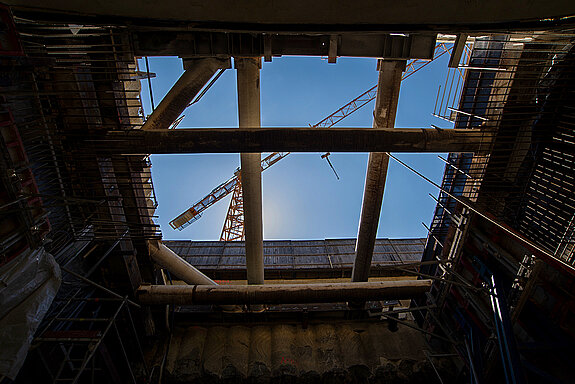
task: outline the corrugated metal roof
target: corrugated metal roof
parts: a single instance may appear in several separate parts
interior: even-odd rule
[[[266,269],[284,269],[289,270],[296,269],[351,269],[355,255],[355,239],[327,239],[323,240],[293,241],[289,240],[279,241],[264,241],[264,264]],[[203,270],[218,269],[245,269],[245,247],[244,242],[197,241],[163,241],[167,246],[191,264]],[[372,262],[372,266],[377,266],[420,261],[425,243],[425,239],[415,238],[417,239],[377,239]]]

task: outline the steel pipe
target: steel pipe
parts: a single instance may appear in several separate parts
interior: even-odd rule
[[[194,304],[234,304],[238,305],[273,304],[313,303],[400,299],[409,299],[421,295],[428,291],[431,286],[431,280],[396,280],[389,281],[354,283],[293,284],[279,285],[213,285],[181,286],[143,285],[137,291],[137,298],[143,304],[151,305],[162,304],[187,305]]]
[[[246,129],[214,128],[212,129],[180,129],[164,131],[145,131],[139,130],[110,132],[106,134],[86,138],[78,137],[77,142],[84,145],[83,150],[105,154],[148,154],[203,153],[279,152],[463,152],[476,152],[489,149],[492,133],[481,129],[465,130],[450,129],[414,128],[373,129],[369,128],[333,128],[329,129],[307,128],[274,128]]]
[[[172,274],[186,283],[191,284],[187,287],[198,285],[207,286],[217,286],[218,284],[211,279],[186,261],[166,246],[160,242],[149,241],[150,256],[153,260]],[[240,310],[235,306],[229,306],[223,305],[219,307],[225,311],[234,312]]]
[[[218,285],[215,282],[183,259],[162,243],[153,244],[153,242],[149,242],[150,255],[153,260],[161,266],[180,279],[188,284],[195,285]]]

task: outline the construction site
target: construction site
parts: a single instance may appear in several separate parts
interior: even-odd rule
[[[140,1],[2,0],[0,14],[0,383],[129,383],[140,384],[231,383],[353,383],[357,384],[418,383],[574,383],[575,351],[575,4],[571,1],[536,1],[519,4],[508,0],[399,2],[364,0],[350,2],[252,1]],[[294,153],[320,153],[338,179],[330,153],[369,153],[355,238],[264,239],[262,172]],[[281,127],[262,126],[260,74],[264,64],[290,57],[313,57],[335,67],[348,57],[377,61],[377,84],[334,111],[317,111],[326,118],[307,126]],[[170,219],[169,228],[160,227],[157,211],[159,204],[152,177],[152,161],[160,154],[237,154],[240,167],[218,186],[195,183],[198,193],[211,192]],[[424,235],[395,238],[377,237],[390,163],[433,188],[434,212]],[[442,124],[408,128],[395,124],[402,81],[441,63],[445,76],[429,114]],[[183,127],[183,112],[206,94],[224,73],[234,73],[238,127]],[[229,204],[219,240],[170,238],[169,233],[205,223],[199,218],[224,198]],[[154,99],[149,59],[175,57],[184,72],[160,100]],[[440,183],[401,158],[401,154],[445,154]],[[360,128],[346,126],[347,116],[370,109],[373,122]],[[153,108],[144,113],[143,100]]]

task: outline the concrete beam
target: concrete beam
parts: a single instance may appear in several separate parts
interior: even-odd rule
[[[214,57],[250,57],[265,56],[267,61],[274,57],[287,55],[314,56],[328,56],[332,61],[337,57],[368,57],[392,59],[432,59],[436,43],[435,33],[419,34],[412,33],[403,35],[385,33],[325,34],[301,35],[268,34],[258,33],[230,33],[206,31],[138,31],[134,33],[134,46],[135,54],[143,56],[174,55],[187,58]]]
[[[142,127],[142,130],[167,130],[182,113],[188,105],[220,68],[222,68],[228,65],[228,61],[224,60],[209,58],[211,59],[197,59],[190,62],[186,70],[172,87],[159,104]]]
[[[261,171],[261,153],[257,152],[240,153],[245,236],[247,279],[248,284],[264,284],[263,244],[262,194]],[[261,58],[235,58],[235,64],[237,72],[238,108],[240,130],[245,129],[257,129],[261,127],[260,112],[260,76]]]
[[[389,159],[386,153],[374,152],[369,155],[367,168],[362,207],[358,232],[352,276],[352,282],[368,281],[369,274],[382,205]],[[399,95],[402,73],[405,68],[405,61],[379,61],[379,75],[373,125],[373,129],[388,129],[394,127]]]
[[[89,1],[54,0],[8,0],[4,2],[23,12],[18,16],[39,17],[66,22],[81,22],[85,25],[123,23],[130,19],[130,27],[141,25],[155,25],[164,30],[171,28],[212,30],[271,31],[299,33],[326,31],[334,32],[347,30],[360,31],[408,31],[482,28],[531,28],[539,24],[548,25],[547,19],[574,15],[574,4],[569,1],[537,1],[523,2],[519,7],[516,1],[506,0],[487,0],[470,2],[457,0],[422,0],[415,2],[384,0],[357,0],[353,2],[335,2],[328,0],[305,1],[301,0],[234,2],[223,0],[199,0],[192,3],[181,0],[166,0],[159,2],[132,0],[117,1],[111,0]]]
[[[423,294],[431,288],[431,280],[395,280],[364,283],[331,283],[309,284],[257,285],[224,285],[214,286],[208,285],[186,286],[172,285],[168,286],[156,285],[142,285],[137,292],[137,298],[142,304],[153,305],[169,304],[178,305],[203,304],[226,304],[245,305],[344,302],[355,300],[368,300],[409,299]]]
[[[180,129],[165,131],[143,131],[139,130],[110,132],[106,134],[86,138],[78,137],[79,150],[88,150],[103,154],[155,154],[198,153],[284,152],[465,152],[488,151],[492,136],[491,133],[481,130],[464,130],[448,129],[444,130],[408,128],[383,129],[349,128],[328,129],[308,128],[277,128],[245,129],[215,128],[213,129]]]

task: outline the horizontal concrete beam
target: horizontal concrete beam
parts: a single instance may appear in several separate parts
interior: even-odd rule
[[[476,1],[442,0],[398,1],[386,0],[357,0],[353,2],[324,0],[308,1],[301,0],[279,1],[258,0],[249,2],[220,0],[200,0],[192,2],[181,0],[148,1],[136,0],[115,1],[111,0],[89,1],[54,0],[7,0],[3,2],[23,12],[17,15],[66,22],[81,22],[85,25],[125,23],[128,18],[131,27],[139,25],[156,25],[163,30],[176,27],[186,29],[297,32],[342,31],[348,30],[379,31],[383,30],[400,31],[411,31],[429,29],[463,28],[487,26],[493,28],[502,27],[529,28],[538,23],[543,23],[543,19],[574,15],[573,3],[569,1],[535,1],[521,2],[506,0],[488,0]]]
[[[210,57],[260,57],[265,56],[269,60],[274,56],[294,55],[307,56],[328,56],[330,47],[335,51],[336,56],[345,57],[368,57],[392,59],[432,59],[435,46],[435,34],[426,34],[392,35],[387,33],[355,34],[330,34],[296,35],[237,33],[183,31],[143,31],[135,33],[134,44],[135,54],[141,56],[176,55],[187,58]],[[330,45],[330,39],[335,43]]]
[[[212,129],[178,129],[166,131],[144,131],[138,130],[114,132],[99,136],[78,140],[86,146],[85,150],[92,150],[104,154],[143,154],[210,153],[265,152],[446,152],[475,152],[488,149],[492,134],[479,130],[470,130],[404,129],[400,128],[388,129],[356,128],[323,129],[311,128],[274,128],[246,129],[214,128]]]
[[[409,299],[423,294],[429,290],[431,285],[431,280],[396,280],[390,281],[351,283],[296,284],[272,285],[221,285],[217,286],[209,285],[188,286],[172,285],[168,286],[158,285],[143,285],[136,292],[138,300],[143,304],[152,305],[169,304],[178,305],[201,304],[233,304],[237,305],[314,303],[380,300],[397,299]]]

